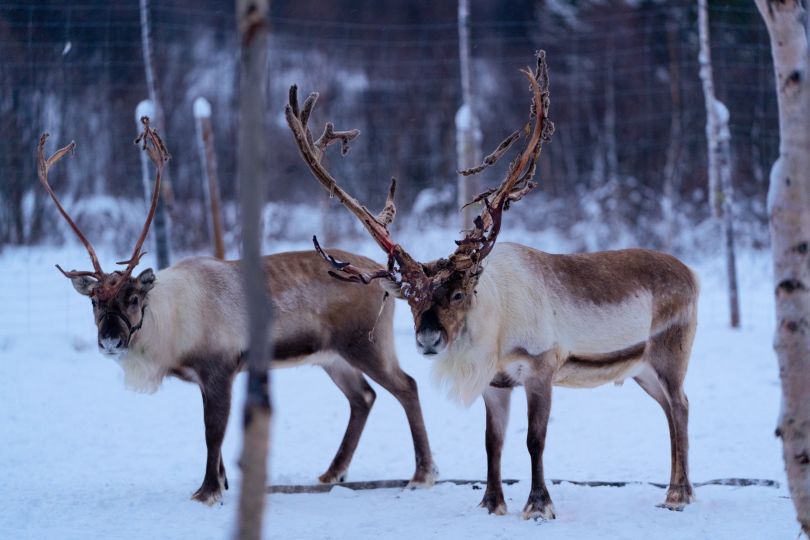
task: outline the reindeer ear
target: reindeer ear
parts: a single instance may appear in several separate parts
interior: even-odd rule
[[[387,279],[380,279],[379,282],[387,293],[398,299],[405,299],[404,295],[402,294],[401,285]]]
[[[80,276],[71,278],[71,281],[75,289],[81,294],[86,296],[90,296],[94,290],[98,285],[98,281],[90,276]]]
[[[153,288],[155,283],[156,277],[152,269],[151,268],[147,268],[137,276],[136,281],[139,287],[143,292],[147,292]]]

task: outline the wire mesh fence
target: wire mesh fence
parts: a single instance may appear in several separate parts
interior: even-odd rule
[[[482,128],[484,153],[525,120],[529,92],[517,69],[532,63],[535,49],[547,50],[552,78],[552,116],[558,130],[545,150],[538,175],[542,187],[532,204],[516,208],[514,220],[531,229],[555,228],[571,238],[574,248],[597,248],[627,241],[678,251],[693,247],[688,231],[708,219],[704,100],[699,79],[696,2],[581,2],[524,0],[517,2],[471,2],[472,92]],[[322,94],[315,123],[331,120],[340,128],[359,127],[363,133],[347,158],[331,157],[330,167],[350,191],[373,207],[381,205],[389,176],[400,178],[399,223],[415,227],[427,223],[455,227],[455,117],[461,99],[455,2],[415,3],[398,0],[370,3],[360,10],[350,1],[281,0],[273,2],[267,111],[263,111],[271,141],[266,154],[267,200],[276,203],[265,234],[295,240],[316,232],[294,225],[301,211],[322,214],[339,230],[354,225],[329,209],[301,163],[284,121],[283,108],[290,83]],[[53,172],[53,184],[92,239],[113,246],[127,246],[142,223],[144,206],[138,153],[133,146],[135,106],[147,96],[141,38],[141,16],[137,2],[0,2],[0,118],[8,134],[0,145],[0,245],[58,242],[71,238],[36,183],[33,155],[40,132],[50,131],[52,144],[78,143],[77,154]],[[237,44],[233,5],[209,0],[189,3],[176,0],[150,4],[156,78],[166,118],[165,135],[171,154],[173,243],[179,252],[206,251],[205,206],[191,103],[201,95],[212,103],[227,241],[233,250],[238,236],[235,169]],[[716,90],[730,111],[737,213],[742,237],[754,247],[766,241],[765,204],[768,170],[778,151],[775,95],[767,32],[752,1],[709,2]],[[664,203],[678,209],[672,223],[662,225]],[[496,181],[501,168],[484,180]]]

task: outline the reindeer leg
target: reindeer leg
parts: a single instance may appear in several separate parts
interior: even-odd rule
[[[232,379],[231,375],[217,370],[210,372],[199,373],[200,385],[203,401],[207,454],[206,471],[201,487],[192,495],[192,499],[212,506],[221,499],[223,486],[226,490],[228,485],[221,453],[221,448],[227,425],[230,410]]]
[[[408,420],[412,437],[415,455],[416,468],[413,476],[408,485],[409,488],[424,487],[430,487],[434,485],[438,474],[438,470],[433,461],[420,404],[417,385],[415,380],[400,369],[397,363],[386,369],[379,369],[381,364],[373,364],[366,372],[372,379],[391,393],[401,404]]]
[[[542,461],[548,422],[550,414],[552,386],[552,378],[545,376],[531,376],[525,382],[528,405],[528,424],[527,445],[531,457],[532,469],[532,482],[530,494],[523,512],[524,519],[532,518],[549,520],[555,518],[554,508],[544,480],[544,474]]]
[[[648,349],[645,355],[651,368],[635,378],[641,387],[661,405],[667,417],[671,442],[671,473],[670,482],[665,502],[660,507],[678,511],[694,500],[694,492],[688,477],[688,400],[683,390],[683,383],[694,334],[694,324],[674,326],[651,339]]]
[[[504,498],[501,479],[501,458],[506,426],[508,422],[511,395],[512,389],[489,386],[483,393],[486,412],[486,431],[485,440],[487,456],[487,487],[480,506],[486,508],[490,514],[503,515],[508,511]]]
[[[319,482],[329,484],[344,481],[347,471],[374,402],[377,395],[365,379],[360,371],[347,364],[342,359],[323,367],[326,372],[348,399],[350,407],[350,418],[343,438],[339,448],[327,471],[319,477]]]
[[[229,485],[224,464],[224,460],[220,451],[219,468],[219,477],[222,484],[225,490],[229,490]]]

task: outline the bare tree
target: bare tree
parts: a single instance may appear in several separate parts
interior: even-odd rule
[[[725,105],[716,98],[714,90],[709,31],[709,24],[706,0],[698,0],[700,46],[699,51],[700,77],[702,82],[707,114],[706,133],[708,144],[709,182],[709,196],[712,215],[720,222],[725,241],[726,264],[731,327],[738,328],[740,321],[733,223],[731,172],[732,166],[730,144],[729,113]]]
[[[464,170],[473,167],[481,161],[481,145],[482,135],[472,93],[471,82],[469,30],[469,0],[458,0],[458,31],[461,87],[462,93],[462,104],[455,117],[458,170]],[[462,229],[471,228],[478,211],[473,205],[465,206],[480,190],[476,179],[458,174],[458,206],[462,209]]]
[[[149,100],[152,101],[154,125],[157,130],[165,132],[164,118],[156,85],[152,59],[151,30],[149,7],[149,0],[140,0],[140,19],[142,47]],[[171,194],[168,171],[165,172],[164,184],[158,204],[154,222],[157,266],[161,269],[169,266],[171,257],[170,231],[170,224],[166,204]]]
[[[201,166],[203,182],[202,189],[206,207],[210,212],[208,223],[209,234],[213,243],[214,256],[219,259],[224,259],[225,255],[221,215],[220,204],[220,196],[216,155],[214,148],[214,136],[211,118],[211,105],[204,97],[198,97],[194,102],[193,109],[198,141],[198,148]]]
[[[768,200],[772,249],[774,260],[775,299],[777,324],[774,345],[778,357],[782,387],[782,404],[776,432],[782,439],[784,457],[790,490],[801,528],[805,535],[810,536],[810,399],[810,254],[810,211],[810,112],[810,51],[808,47],[808,28],[803,27],[806,15],[799,0],[755,0],[769,32],[774,66],[779,114],[780,148],[779,155],[771,170]]]
[[[248,303],[249,335],[248,362],[248,386],[244,412],[244,439],[241,459],[242,481],[239,509],[238,539],[258,540],[261,535],[267,476],[266,463],[269,444],[269,425],[271,414],[269,391],[269,338],[270,306],[260,252],[260,221],[266,169],[263,158],[267,147],[263,113],[266,109],[267,47],[269,0],[236,0],[236,14],[240,45],[238,173],[240,182],[240,202],[242,213],[242,270]]]

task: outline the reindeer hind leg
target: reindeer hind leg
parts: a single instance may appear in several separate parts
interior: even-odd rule
[[[347,345],[345,349],[345,356],[348,362],[355,366],[388,391],[397,399],[404,409],[410,428],[414,448],[416,468],[408,487],[431,487],[435,482],[438,472],[432,457],[421,408],[416,381],[401,369],[394,352],[392,341],[390,349],[380,343],[388,343],[388,340],[380,340],[373,342],[366,340],[359,340]]]
[[[332,363],[324,366],[326,372],[348,399],[350,407],[350,416],[346,430],[338,450],[326,472],[319,477],[319,482],[330,484],[344,481],[349,466],[365,426],[369,414],[377,395],[359,370],[352,367],[343,360],[339,359]]]
[[[683,384],[694,335],[694,324],[678,324],[664,331],[651,339],[645,355],[649,368],[635,379],[642,388],[661,405],[666,415],[669,427],[671,443],[671,474],[665,502],[661,506],[668,509],[680,511],[695,498],[688,474],[688,400],[683,390]]]

